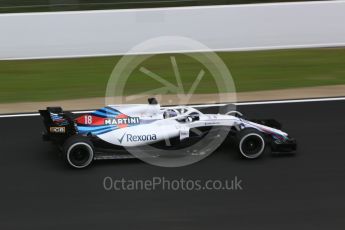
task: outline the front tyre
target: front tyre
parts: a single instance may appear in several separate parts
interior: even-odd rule
[[[260,157],[265,151],[266,146],[265,139],[264,135],[260,132],[255,129],[250,128],[239,131],[238,136],[238,147],[240,154],[244,157],[248,159],[255,159]]]
[[[92,163],[94,156],[94,150],[93,145],[91,141],[84,137],[78,136],[71,136],[65,143],[63,146],[63,157],[66,163],[71,167],[80,169],[88,166]]]

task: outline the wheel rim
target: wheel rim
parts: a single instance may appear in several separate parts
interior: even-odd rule
[[[91,162],[93,158],[93,152],[92,147],[85,143],[76,143],[69,148],[67,155],[68,162],[74,167],[78,168],[82,168],[88,166]]]
[[[240,150],[243,155],[248,158],[256,158],[261,155],[264,149],[265,145],[265,143],[263,139],[260,135],[255,133],[251,133],[243,137],[240,143]]]

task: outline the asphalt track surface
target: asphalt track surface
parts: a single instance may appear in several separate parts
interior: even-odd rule
[[[40,135],[42,128],[40,117],[1,118],[0,149],[1,154],[0,167],[1,186],[0,191],[0,229],[228,229],[345,229],[345,119],[345,101],[321,102],[242,106],[238,108],[249,117],[262,118],[275,118],[283,123],[284,129],[298,140],[299,148],[297,155],[275,156],[267,156],[262,159],[251,161],[239,159],[229,144],[224,144],[220,149],[207,158],[195,164],[179,168],[163,168],[149,165],[137,160],[107,161],[97,162],[88,170],[74,170],[66,168],[57,155],[57,149],[49,143],[42,142]],[[103,187],[103,179],[108,176],[117,179],[125,178],[142,180],[162,177],[173,180],[188,179],[205,180],[210,179],[219,180],[232,179],[236,176],[242,180],[243,190],[231,191],[165,191],[161,190],[147,191],[106,191]]]

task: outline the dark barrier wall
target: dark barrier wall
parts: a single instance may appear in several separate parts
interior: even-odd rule
[[[0,13],[36,12],[62,11],[85,10],[117,9],[120,9],[162,7],[191,6],[216,5],[242,4],[259,3],[286,2],[294,2],[309,1],[307,0],[0,0]]]

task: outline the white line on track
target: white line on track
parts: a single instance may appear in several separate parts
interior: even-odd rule
[[[338,97],[334,98],[326,98],[306,99],[285,100],[264,101],[250,102],[244,102],[234,103],[232,104],[239,105],[257,105],[278,104],[297,103],[318,102],[338,101],[342,101],[345,100],[345,97]],[[22,117],[26,117],[39,116],[39,113],[26,113],[24,114],[14,114],[0,115],[0,118],[5,118]],[[197,108],[206,107],[216,107],[225,105],[227,104],[204,104],[200,105],[193,105],[191,106]],[[92,112],[95,110],[87,110],[85,111],[78,111],[72,113],[79,114]]]
[[[106,53],[91,54],[79,55],[64,55],[58,56],[60,55],[41,56],[23,57],[12,57],[0,58],[0,61],[7,61],[26,60],[30,60],[53,59],[70,59],[87,58],[108,57],[130,55],[168,54],[175,53],[193,53],[210,52],[210,50],[205,50],[201,49],[197,50],[188,49],[184,50],[180,49],[180,50],[155,51],[130,52],[122,53],[124,52]],[[262,46],[245,47],[233,48],[226,48],[212,49],[212,52],[220,52],[218,53],[227,52],[236,52],[257,51],[274,50],[297,49],[320,48],[330,48],[345,47],[345,42],[340,43],[315,43],[311,44],[289,45],[284,45]]]

